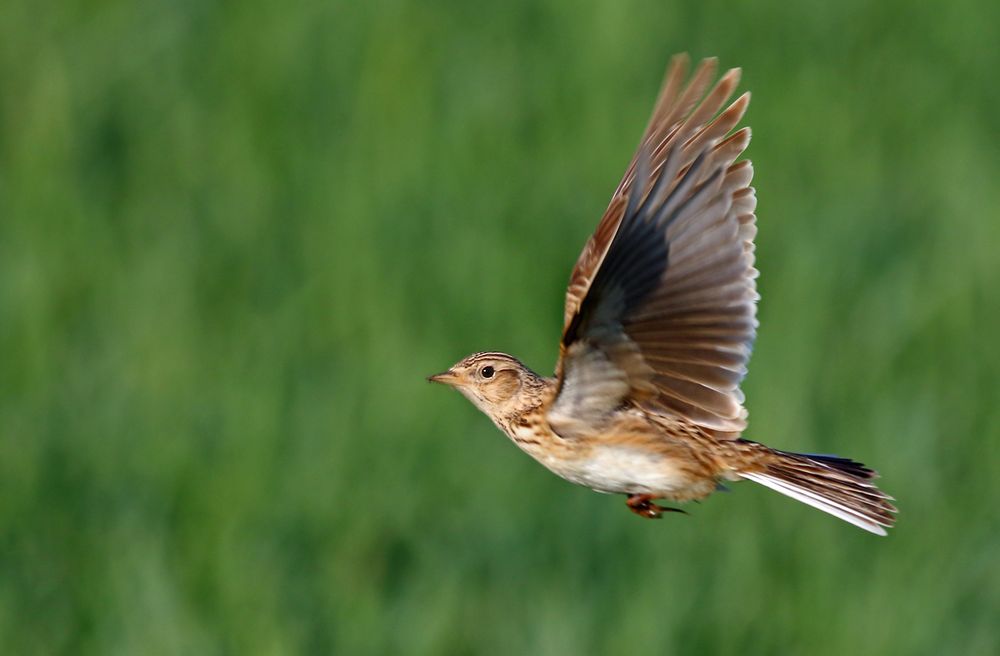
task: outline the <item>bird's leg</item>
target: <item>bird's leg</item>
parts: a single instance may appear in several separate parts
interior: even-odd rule
[[[653,495],[643,494],[635,494],[628,496],[626,502],[630,510],[639,516],[651,519],[661,518],[663,512],[675,512],[687,514],[684,510],[662,506],[652,503]]]

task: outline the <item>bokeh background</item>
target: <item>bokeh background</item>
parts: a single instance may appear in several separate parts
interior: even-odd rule
[[[0,10],[0,652],[7,654],[996,654],[1000,641],[1000,254],[996,2],[576,2],[70,2],[5,2]],[[423,379],[475,349],[508,350],[545,374],[554,367],[565,280],[640,137],[669,56],[682,50],[744,68],[759,202],[760,335],[747,381],[751,437],[785,449],[842,453],[876,465],[902,508],[898,528],[882,540],[747,482],[659,523],[639,520],[621,501],[561,482],[515,449],[464,399]]]

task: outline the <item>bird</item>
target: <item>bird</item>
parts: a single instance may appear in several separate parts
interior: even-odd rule
[[[684,510],[655,503],[701,501],[731,481],[751,480],[875,534],[885,535],[896,519],[893,499],[873,484],[878,472],[850,458],[778,450],[744,437],[748,415],[741,387],[758,327],[755,256],[756,202],[751,161],[739,159],[752,137],[749,126],[736,129],[748,108],[749,91],[726,106],[739,84],[741,69],[733,68],[717,79],[718,59],[703,59],[689,77],[690,59],[683,53],[672,58],[641,142],[603,215],[572,269],[566,296],[558,362],[553,377],[540,376],[510,354],[486,351],[472,354],[428,380],[455,388],[492,420],[513,443],[557,476],[598,492],[625,495],[627,507],[640,517],[653,519]]]

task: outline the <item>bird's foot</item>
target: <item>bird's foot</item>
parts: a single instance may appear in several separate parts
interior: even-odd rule
[[[626,502],[630,510],[634,513],[642,517],[650,519],[656,519],[661,518],[664,512],[674,512],[687,514],[684,510],[680,509],[661,506],[651,502],[655,497],[651,495],[634,494],[629,496]]]

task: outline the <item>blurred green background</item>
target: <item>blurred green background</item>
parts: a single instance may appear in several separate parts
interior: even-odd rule
[[[1000,641],[1000,350],[997,3],[986,2],[503,2],[107,2],[6,2],[0,10],[0,652],[7,654],[996,654]],[[636,519],[621,500],[563,483],[516,450],[468,402],[423,380],[473,350],[509,350],[545,374],[554,367],[565,281],[639,139],[670,55],[681,50],[744,68],[759,204],[760,333],[746,389],[753,438],[784,449],[841,453],[877,466],[901,509],[898,528],[882,540],[747,482],[659,523]]]

